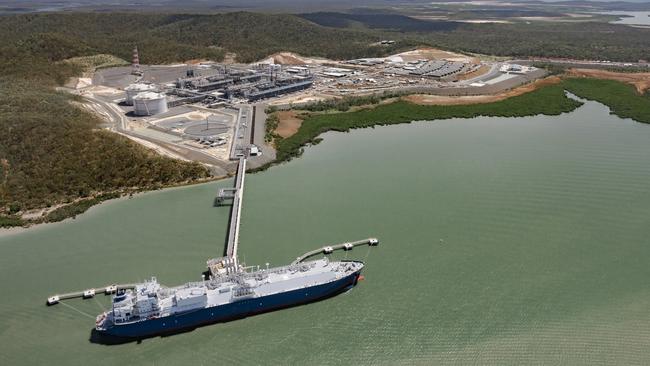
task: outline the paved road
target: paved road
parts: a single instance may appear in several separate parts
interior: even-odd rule
[[[264,103],[258,103],[253,105],[255,109],[255,120],[253,121],[254,127],[253,143],[261,149],[263,155],[249,159],[249,165],[252,169],[263,165],[276,159],[276,150],[265,142],[266,120],[267,116],[265,112],[267,105]]]

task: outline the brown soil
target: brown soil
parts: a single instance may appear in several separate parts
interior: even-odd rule
[[[500,101],[512,97],[521,95],[538,89],[544,86],[556,84],[561,82],[561,78],[553,75],[502,93],[491,95],[465,96],[446,96],[428,95],[416,94],[403,97],[402,99],[412,103],[423,105],[451,105],[474,104],[488,103]]]
[[[307,62],[296,55],[286,52],[280,52],[282,53],[277,53],[273,55],[269,56],[269,58],[272,58],[275,64],[290,65],[302,65]]]
[[[237,55],[236,54],[231,52],[227,52],[224,56],[224,58],[222,61],[223,64],[232,64],[236,62]]]
[[[210,60],[204,59],[191,59],[184,62],[188,64],[189,65],[197,65],[203,62],[206,62]]]
[[[627,83],[633,85],[640,94],[644,94],[646,90],[650,89],[650,72],[638,73],[628,73],[594,69],[586,69],[574,68],[567,71],[567,74],[571,76],[588,77],[603,79],[614,80]]]
[[[282,111],[276,112],[279,120],[275,133],[279,135],[284,138],[288,138],[297,132],[301,125],[303,121],[298,115],[295,111]]]

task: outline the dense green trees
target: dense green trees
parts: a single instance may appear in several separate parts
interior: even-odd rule
[[[612,113],[617,115],[622,118],[631,118],[639,122],[650,123],[650,94],[641,95],[630,85],[622,83],[617,81],[588,78],[572,78],[564,81],[563,85],[565,89],[583,98],[597,101],[606,105],[610,108]]]
[[[338,58],[370,57],[385,54],[397,48],[416,44],[407,42],[389,47],[372,45],[379,39],[377,34],[369,31],[346,30],[323,27],[293,15],[277,15],[237,12],[223,14],[201,15],[180,15],[135,13],[70,13],[34,14],[6,17],[0,23],[0,34],[3,38],[32,52],[46,55],[51,60],[59,60],[70,57],[102,53],[111,54],[130,61],[133,47],[136,43],[141,51],[141,63],[166,63],[199,58],[221,60],[226,52],[236,52],[239,61],[248,62],[257,60],[279,51],[292,51],[308,55]]]
[[[58,93],[32,82],[0,79],[0,158],[2,162],[2,180],[0,184],[0,214],[70,202],[80,198],[91,197],[102,192],[148,188],[189,181],[208,176],[207,170],[199,164],[183,162],[159,156],[121,136],[97,128],[99,121],[95,116],[70,104],[72,97],[63,93]]]
[[[364,26],[376,30],[393,30],[392,37],[402,38],[406,37],[412,41],[416,40],[422,43],[457,51],[503,56],[525,57],[529,56],[621,61],[636,61],[649,58],[650,52],[650,29],[639,28],[602,22],[532,22],[514,21],[508,24],[471,24],[456,22],[419,20],[396,14],[353,14],[331,13],[314,13],[301,15],[315,23],[340,28]]]

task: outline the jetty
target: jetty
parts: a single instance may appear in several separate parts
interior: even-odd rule
[[[296,258],[296,260],[291,264],[296,264],[301,262],[310,257],[321,254],[330,254],[337,250],[352,250],[354,247],[363,245],[376,246],[380,243],[377,238],[368,238],[366,239],[352,242],[348,242],[335,245],[327,246],[322,247],[308,252]]]
[[[114,294],[119,290],[131,289],[135,288],[136,284],[110,284],[112,285],[101,286],[103,287],[90,288],[83,291],[70,292],[61,294],[57,294],[52,296],[47,299],[47,305],[53,305],[58,303],[59,301],[68,299],[79,298],[86,299],[94,297],[97,293],[103,293],[106,295]]]
[[[219,274],[222,270],[228,273],[236,273],[242,270],[237,258],[241,216],[247,160],[251,154],[251,145],[241,145],[233,141],[231,148],[231,160],[238,160],[238,164],[233,187],[219,189],[217,193],[216,204],[221,206],[227,201],[232,201],[230,212],[226,242],[225,257],[212,259],[207,262],[209,271],[213,274]],[[136,288],[136,284],[113,284],[96,288],[90,288],[83,291],[72,292],[54,295],[47,299],[47,305],[53,305],[62,300],[77,298],[92,298],[98,293],[112,294],[120,290]],[[379,242],[377,238],[367,238],[367,239],[322,247],[308,252],[296,258],[292,265],[298,264],[308,258],[322,253],[327,255],[332,253],[336,250],[351,250],[355,247],[363,245],[376,246]],[[240,125],[244,128],[245,117],[240,109],[238,117],[239,122],[236,127],[236,137],[239,133]]]
[[[230,213],[228,233],[227,235],[226,256],[236,260],[237,256],[239,233],[244,187],[245,174],[248,151],[247,148],[245,155],[239,158],[239,160],[233,188],[220,188],[217,195],[217,204],[221,205],[226,200],[232,200],[232,204]]]

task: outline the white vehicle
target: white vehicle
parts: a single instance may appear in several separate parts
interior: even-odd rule
[[[262,155],[262,153],[260,149],[255,145],[251,145],[250,150],[250,155],[253,156],[258,156]]]

